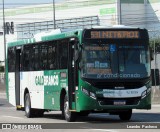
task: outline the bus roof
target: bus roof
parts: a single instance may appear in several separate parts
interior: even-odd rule
[[[82,29],[77,29],[79,30],[74,30],[66,32],[60,33],[60,32],[55,34],[54,32],[52,33],[51,31],[49,34],[45,33],[40,33],[40,34],[35,36],[35,37],[30,39],[26,39],[18,40],[10,42],[7,43],[8,47],[16,46],[20,45],[31,44],[41,42],[47,41],[56,40],[63,38],[75,37],[80,35],[80,32],[82,32]]]
[[[88,30],[86,29],[80,29],[64,32],[62,32],[62,33],[58,31],[59,29],[57,31],[57,28],[55,32],[53,29],[53,31],[46,33],[48,32],[43,33],[43,32],[36,35],[35,36],[34,38],[29,39],[19,40],[11,42],[6,43],[8,44],[8,47],[16,46],[20,45],[31,44],[35,43],[48,41],[61,39],[64,38],[75,37],[79,36],[80,38],[80,33],[81,35],[83,30]],[[121,25],[113,25],[115,26],[110,26],[106,27],[102,26],[97,26],[92,28],[88,28],[92,30],[93,29],[110,29],[108,30],[113,29],[131,29],[144,30],[144,29],[136,27],[133,27]]]

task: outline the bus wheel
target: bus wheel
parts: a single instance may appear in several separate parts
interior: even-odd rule
[[[33,117],[34,113],[32,108],[31,110],[31,105],[30,96],[28,92],[25,96],[25,115],[29,118]]]
[[[64,103],[64,105],[63,110],[65,119],[69,122],[72,122],[76,120],[76,112],[73,112],[69,111],[69,103],[68,98],[65,94]]]
[[[127,110],[129,111],[120,112],[119,116],[121,120],[125,121],[129,121],[131,118],[132,114],[132,110]]]

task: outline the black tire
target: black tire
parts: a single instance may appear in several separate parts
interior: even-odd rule
[[[65,94],[63,108],[63,112],[61,113],[64,113],[65,120],[67,120],[69,122],[74,122],[75,121],[77,116],[76,112],[73,112],[69,111],[69,105],[68,98]]]
[[[120,112],[119,115],[120,119],[124,121],[129,121],[131,118],[132,114],[132,110],[127,110],[129,111]]]
[[[25,96],[25,113],[26,117],[30,118],[33,117],[34,117],[34,111],[31,107],[31,102],[29,93],[28,92]]]

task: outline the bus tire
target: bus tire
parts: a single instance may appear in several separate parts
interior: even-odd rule
[[[65,119],[66,120],[69,122],[74,122],[76,120],[77,114],[78,113],[69,111],[69,103],[68,98],[65,94],[64,100],[63,111]]]
[[[120,119],[124,121],[129,121],[131,118],[132,114],[132,110],[127,110],[129,111],[120,112],[119,115]]]
[[[30,118],[34,116],[34,111],[31,107],[31,102],[29,93],[26,93],[25,98],[25,114],[27,118]]]

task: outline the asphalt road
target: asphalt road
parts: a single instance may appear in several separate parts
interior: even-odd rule
[[[23,127],[29,126],[34,124],[39,126],[43,128],[41,129],[46,129],[47,127],[47,131],[52,131],[54,130],[60,132],[81,132],[83,129],[83,132],[100,132],[104,131],[109,132],[128,132],[128,128],[130,132],[134,131],[135,132],[135,128],[136,130],[138,132],[142,131],[149,132],[158,132],[160,128],[160,105],[153,105],[151,110],[133,110],[133,114],[131,120],[127,122],[122,122],[119,118],[119,117],[115,115],[111,115],[104,113],[99,114],[99,113],[95,114],[91,114],[87,117],[78,117],[78,119],[73,123],[69,123],[64,120],[61,116],[61,112],[59,111],[49,112],[45,112],[44,116],[42,117],[30,118],[26,118],[25,115],[24,111],[18,111],[10,104],[8,102],[6,98],[5,90],[4,85],[0,83],[0,129],[2,129],[2,124],[7,124],[12,125],[12,127],[17,130],[11,130],[14,131],[23,131],[14,126],[19,125]],[[158,127],[158,129],[150,129],[145,127]],[[7,129],[3,131],[8,131]],[[32,131],[36,131],[34,130],[29,130]]]
[[[0,123],[7,124],[5,123],[10,124],[15,126],[20,124],[24,126],[25,125],[35,124],[43,123],[39,125],[44,129],[46,128],[51,129],[53,129],[61,132],[66,131],[64,132],[69,131],[71,132],[76,130],[78,132],[82,129],[86,132],[96,131],[94,132],[105,131],[120,132],[125,131],[127,132],[128,128],[131,131],[137,129],[137,131],[143,131],[141,130],[148,132],[159,131],[160,127],[160,105],[154,105],[152,106],[152,110],[134,110],[133,112],[132,119],[128,122],[122,122],[119,118],[119,117],[115,115],[110,115],[105,113],[99,114],[101,113],[95,114],[91,114],[87,117],[80,117],[73,123],[69,123],[62,119],[60,111],[49,112],[45,112],[44,117],[28,118],[26,118],[25,115],[24,111],[17,111],[11,104],[10,105],[6,99],[5,93],[0,92]],[[143,129],[134,128],[134,129],[129,127],[138,127],[142,128],[142,126],[143,124],[144,125],[143,127],[150,126],[154,127],[154,129],[143,128]],[[1,129],[3,127],[1,126],[0,126]],[[155,128],[156,127],[158,127],[158,129]]]

